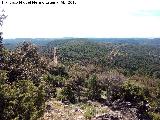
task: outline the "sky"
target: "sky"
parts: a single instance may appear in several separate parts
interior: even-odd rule
[[[112,37],[113,38],[118,37],[122,38],[135,37],[137,38],[146,37],[152,38],[156,37],[160,37],[160,0],[75,0],[76,4],[72,4],[68,5],[69,4],[41,5],[12,5],[6,4],[0,5],[4,8],[6,13],[8,16],[4,23],[2,30],[4,38],[51,38],[72,37],[87,37],[108,38]],[[40,0],[45,2],[48,1],[54,1],[58,2],[63,1],[67,2],[69,0]],[[10,0],[11,2],[17,0]],[[22,0],[25,2],[28,0]]]

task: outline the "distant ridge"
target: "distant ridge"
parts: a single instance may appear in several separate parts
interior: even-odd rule
[[[93,42],[94,40],[94,42],[103,43],[115,43],[122,44],[139,45],[145,45],[160,46],[160,38],[79,38],[69,37],[65,37],[63,38],[22,38],[8,39],[4,39],[3,42],[5,45],[15,45],[24,41],[29,41],[35,44],[39,45],[43,45],[47,44],[52,41],[60,42],[62,40],[70,40],[74,41],[85,40]]]

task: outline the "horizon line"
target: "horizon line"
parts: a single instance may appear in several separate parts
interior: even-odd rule
[[[153,39],[160,38],[160,37],[17,37],[15,38],[3,38],[3,40],[8,39],[78,39],[76,38],[83,39],[144,39],[142,38],[149,39]]]

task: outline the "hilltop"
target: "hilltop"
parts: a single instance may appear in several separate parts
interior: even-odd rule
[[[69,38],[65,39],[61,39],[39,40],[39,43],[33,40],[22,42],[10,43],[5,41],[4,47],[2,47],[0,74],[0,90],[1,98],[0,96],[1,103],[0,118],[5,120],[12,119],[22,119],[26,120],[31,119],[67,119],[71,120],[75,118],[83,120],[86,119],[96,120],[107,119],[111,120],[115,119],[120,120],[155,120],[160,118],[159,110],[160,80],[160,49],[158,45],[148,44],[135,44],[130,41],[130,43],[126,42],[104,42],[106,41],[101,42],[90,38]],[[53,59],[53,48],[56,47],[57,49],[58,64],[54,64]],[[11,48],[6,44],[15,45]]]

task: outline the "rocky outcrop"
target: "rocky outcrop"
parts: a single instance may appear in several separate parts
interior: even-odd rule
[[[133,108],[133,109],[124,110],[116,111],[118,110],[115,111],[111,110],[106,113],[102,115],[100,115],[96,117],[95,117],[91,120],[139,120],[136,114],[137,112],[136,113],[137,110]]]
[[[110,104],[110,110],[106,113],[105,114],[94,117],[92,120],[151,120],[151,119],[147,113],[147,111],[148,107],[149,107],[147,103],[142,103],[141,105],[137,105],[130,102],[120,101],[122,100],[117,100]]]
[[[103,105],[99,103],[90,102],[90,105],[94,106],[96,110],[97,111],[95,115],[90,119],[93,120],[151,120],[148,116],[144,116],[144,115],[140,113],[139,109],[134,106],[129,102],[124,102],[116,101],[112,103],[113,104],[109,106]],[[43,120],[86,120],[85,115],[85,110],[80,107],[81,106],[71,105],[66,105],[63,103],[56,101],[51,101],[47,103],[46,107],[46,111],[44,115]],[[107,112],[100,113],[97,112],[103,110],[102,109],[106,111]]]

